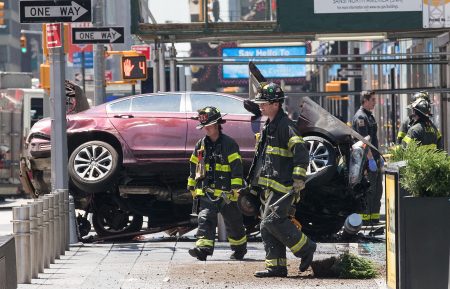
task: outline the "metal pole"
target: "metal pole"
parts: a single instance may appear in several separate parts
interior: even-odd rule
[[[160,83],[159,87],[159,91],[164,92],[166,91],[166,86],[165,67],[165,46],[162,42],[159,47],[159,83]]]
[[[94,104],[97,105],[101,104],[105,102],[105,97],[106,93],[105,88],[105,66],[104,45],[100,44],[96,44],[94,47],[94,87],[95,85],[94,94]],[[104,22],[103,23],[103,18],[104,0],[96,0],[96,3],[94,7],[94,27],[102,27]]]
[[[30,206],[23,206],[21,207],[13,207],[13,229],[15,241],[16,253],[16,259],[17,281],[20,284],[30,284],[32,278],[31,273],[31,259],[30,236]]]
[[[50,49],[50,66],[51,64],[50,81],[51,86],[50,93],[50,98],[51,106],[50,110],[51,120],[51,180],[52,189],[68,189],[68,180],[67,163],[68,159],[66,125],[66,106],[65,87],[64,83],[65,79],[65,65],[63,24],[59,24],[60,26],[62,47],[59,47]]]
[[[49,238],[50,240],[49,234],[50,236],[49,229],[50,226],[49,221],[49,199],[45,197],[42,198],[43,206],[43,230],[44,234],[43,241],[43,250],[44,268],[49,268],[50,266],[50,244]]]
[[[176,50],[174,45],[172,42],[172,46],[170,48],[170,91],[174,92],[175,90],[176,92],[176,59],[175,61],[176,54]]]
[[[38,242],[39,236],[38,232],[37,209],[33,202],[29,202],[26,206],[30,208],[30,233],[31,231],[30,245],[31,259],[30,257],[31,269],[31,274],[32,278],[38,278],[38,272],[39,268],[38,259]]]
[[[132,95],[136,95],[136,89],[135,84],[133,81],[131,93]]]
[[[159,53],[157,48],[157,44],[155,43],[156,44],[152,46],[151,60],[151,64],[153,75],[153,92],[155,92],[155,93],[159,91]]]
[[[85,72],[85,54],[84,49],[81,53],[81,67],[82,79],[82,83],[83,91],[86,95],[86,89]]]
[[[53,234],[54,246],[53,248],[55,256],[55,259],[60,259],[60,221],[59,200],[59,195],[56,193],[52,193],[53,206],[54,212],[54,221]]]
[[[43,215],[43,201],[41,200],[35,200],[35,203],[37,207],[38,227],[39,232],[38,249],[38,272],[43,274],[44,270],[44,257],[45,259],[44,252],[44,236]]]

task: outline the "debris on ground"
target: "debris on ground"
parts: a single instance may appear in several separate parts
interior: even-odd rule
[[[353,279],[369,279],[377,277],[378,273],[376,272],[378,271],[374,263],[367,259],[350,253],[344,253],[336,257],[332,257],[322,260],[314,261],[311,266],[313,270],[315,277],[320,278],[330,278]]]

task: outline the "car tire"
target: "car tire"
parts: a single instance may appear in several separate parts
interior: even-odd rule
[[[111,188],[120,170],[120,156],[114,147],[107,143],[102,141],[89,141],[77,147],[72,153],[69,159],[68,166],[68,173],[74,185],[82,191],[93,193],[104,192]]]
[[[308,186],[322,185],[332,179],[336,172],[337,166],[336,156],[336,152],[334,147],[329,141],[324,138],[316,136],[304,136],[303,138],[309,155],[309,164],[307,170],[306,177],[308,181]]]
[[[95,208],[93,212],[92,219],[93,226],[98,236],[102,237],[111,236],[135,232],[137,232],[141,230],[143,223],[143,216],[136,214],[131,213],[120,209],[118,205],[110,203],[102,203]]]

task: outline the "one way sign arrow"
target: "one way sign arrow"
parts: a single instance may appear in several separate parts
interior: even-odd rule
[[[124,27],[93,27],[83,28],[80,27],[76,28],[72,28],[72,40],[73,44],[103,44],[120,43],[124,43]]]
[[[20,1],[20,23],[37,23],[60,22],[91,22],[91,0],[56,1]]]

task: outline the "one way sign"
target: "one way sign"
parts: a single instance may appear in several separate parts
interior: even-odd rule
[[[80,28],[72,28],[72,42],[75,44],[103,44],[120,43],[124,43],[124,27],[94,27],[84,28],[78,27]]]
[[[38,23],[61,22],[91,22],[91,0],[54,1],[51,0],[47,1],[20,1],[20,23]]]

